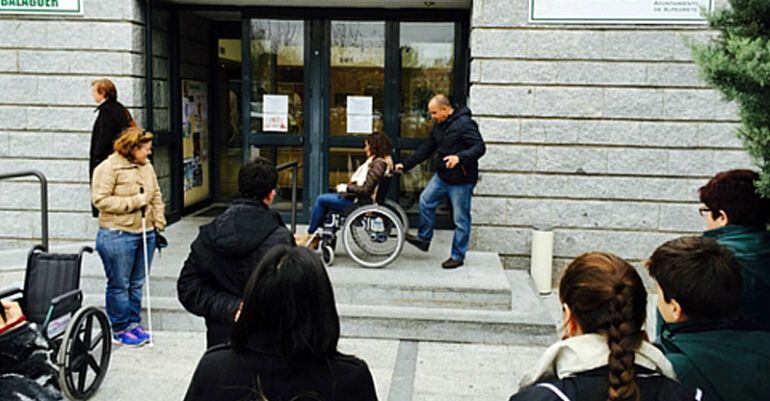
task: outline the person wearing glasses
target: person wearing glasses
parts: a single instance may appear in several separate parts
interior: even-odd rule
[[[715,239],[722,245],[733,251],[739,263],[743,284],[741,303],[744,317],[756,324],[763,330],[770,331],[770,232],[766,229],[770,219],[770,199],[764,198],[757,193],[756,183],[759,179],[759,173],[746,169],[737,169],[718,173],[699,189],[700,203],[699,211],[705,222],[706,230],[703,235]]]
[[[125,129],[113,146],[114,152],[94,170],[92,181],[92,202],[99,211],[99,229],[96,241],[96,249],[103,263],[107,278],[106,299],[106,311],[111,323],[114,334],[113,341],[117,344],[132,346],[141,346],[150,338],[141,325],[141,310],[142,288],[145,280],[144,247],[147,246],[147,265],[151,265],[153,252],[156,245],[156,229],[162,231],[165,227],[164,205],[156,174],[148,158],[152,152],[153,134],[136,127]],[[147,244],[143,244],[142,209],[145,217]]]

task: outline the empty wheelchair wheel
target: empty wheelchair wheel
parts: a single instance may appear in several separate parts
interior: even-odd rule
[[[374,205],[361,207],[353,211],[346,219],[342,234],[344,247],[349,256],[358,264],[365,267],[377,268],[386,266],[398,257],[402,249],[406,232],[400,218],[391,209]]]
[[[59,365],[59,380],[62,390],[67,398],[73,400],[86,400],[95,394],[105,377],[109,366],[112,344],[112,333],[107,317],[104,312],[92,305],[81,309],[73,316],[65,332],[57,360]]]

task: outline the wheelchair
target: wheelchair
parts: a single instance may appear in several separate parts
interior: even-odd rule
[[[393,177],[383,177],[378,184],[376,199],[371,203],[356,203],[348,210],[342,213],[332,212],[327,214],[321,230],[318,250],[321,254],[323,262],[327,267],[334,263],[337,240],[337,232],[341,230],[342,242],[346,252],[357,264],[369,268],[381,268],[393,262],[400,254],[403,248],[408,227],[408,219],[404,210],[395,202],[386,198]]]
[[[82,254],[94,252],[91,247],[84,247],[76,254],[60,254],[46,253],[44,248],[38,245],[31,250],[28,255],[23,289],[13,288],[0,291],[0,300],[21,294],[21,298],[13,299],[19,302],[28,321],[36,324],[41,335],[48,342],[52,360],[58,371],[58,381],[63,395],[69,400],[86,400],[94,395],[104,380],[109,366],[112,344],[112,334],[107,315],[100,309],[93,306],[82,307],[83,295],[79,288]]]

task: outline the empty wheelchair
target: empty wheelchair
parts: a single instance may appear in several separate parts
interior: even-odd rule
[[[333,265],[339,230],[346,253],[356,262],[363,267],[380,268],[392,263],[401,254],[408,226],[407,216],[403,209],[395,202],[386,198],[392,177],[384,177],[379,181],[376,200],[371,203],[357,203],[344,213],[331,212],[327,214],[320,235],[319,251],[325,265],[329,266]]]
[[[47,181],[41,173],[33,171],[0,175],[0,179],[35,176],[41,181],[41,208],[43,219],[43,245],[36,245],[28,254],[23,288],[0,289],[0,300],[12,297],[14,301],[18,301],[27,320],[35,324],[51,350],[51,359],[58,371],[58,381],[64,396],[72,400],[86,400],[95,394],[105,378],[109,365],[112,346],[112,334],[107,315],[100,309],[93,306],[82,307],[83,294],[80,288],[82,254],[94,252],[90,246],[83,247],[77,254],[65,254],[47,253],[48,236],[47,223]]]
[[[36,323],[41,334],[47,341],[52,352],[52,360],[58,370],[58,378],[61,390],[68,399],[83,400],[90,398],[97,390],[106,376],[111,354],[111,330],[107,315],[101,310],[92,306],[82,307],[83,295],[79,287],[81,260],[84,252],[94,252],[90,247],[83,247],[78,254],[60,254],[46,253],[42,246],[36,246],[29,252],[23,289],[11,288],[0,292],[0,300],[22,293],[22,298],[17,299],[28,321]]]

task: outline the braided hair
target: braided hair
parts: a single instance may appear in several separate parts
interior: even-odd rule
[[[608,360],[609,376],[608,401],[638,401],[640,397],[639,387],[635,381],[635,372],[634,368],[635,352],[647,337],[642,328],[646,318],[646,308],[647,294],[640,276],[631,265],[616,255],[606,253],[594,252],[583,254],[572,261],[565,271],[560,282],[560,294],[561,302],[569,307],[573,316],[584,333],[596,333],[604,335],[607,339],[610,352]]]

